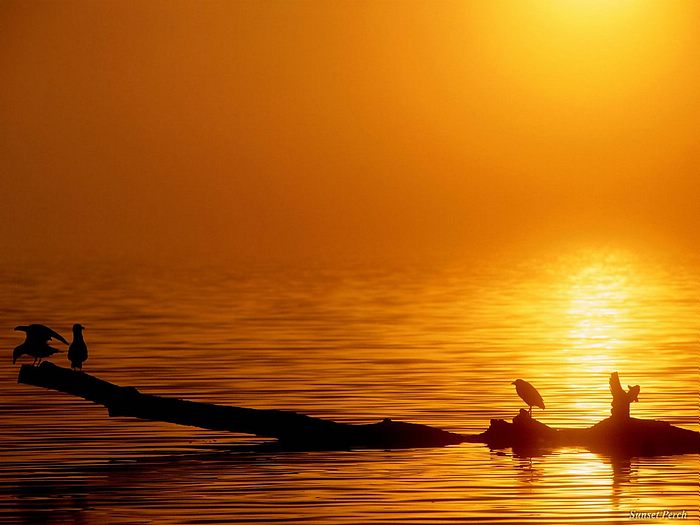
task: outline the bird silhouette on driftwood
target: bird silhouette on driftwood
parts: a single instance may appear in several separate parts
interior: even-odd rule
[[[67,357],[71,363],[71,367],[73,370],[77,369],[82,370],[82,363],[88,359],[88,351],[87,346],[84,340],[82,332],[85,327],[78,323],[73,325],[73,340],[70,344]]]
[[[516,386],[516,391],[519,396],[529,407],[528,413],[531,417],[532,406],[536,406],[545,410],[545,405],[541,395],[540,394],[533,385],[521,379],[516,379],[512,384]]]
[[[41,324],[31,324],[29,325],[19,325],[14,328],[15,331],[22,331],[26,333],[27,340],[48,343],[52,338],[60,341],[65,344],[69,344],[65,338],[51,328]]]
[[[34,365],[39,364],[45,358],[49,357],[60,350],[52,347],[48,344],[51,339],[56,339],[68,345],[68,341],[62,336],[52,329],[42,324],[31,324],[29,325],[20,325],[15,327],[14,331],[22,331],[26,333],[25,341],[14,349],[13,354],[13,365],[21,355],[28,355],[34,358]]]

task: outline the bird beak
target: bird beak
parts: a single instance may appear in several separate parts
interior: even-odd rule
[[[515,385],[516,384],[515,381],[514,381],[509,384]]]

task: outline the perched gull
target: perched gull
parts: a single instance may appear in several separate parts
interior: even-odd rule
[[[13,352],[13,365],[17,359],[23,355],[28,355],[34,357],[34,360],[33,364],[39,364],[44,358],[49,357],[55,353],[60,352],[60,350],[54,348],[45,343],[41,344],[36,344],[25,342],[15,348]]]
[[[529,407],[529,415],[531,415],[532,406],[536,406],[545,409],[545,405],[541,396],[534,386],[527,382],[521,379],[520,378],[510,384],[515,385],[517,393],[520,397]]]
[[[82,370],[82,363],[88,359],[88,351],[87,346],[83,338],[82,332],[85,327],[77,323],[73,325],[73,340],[70,344],[67,356],[71,363],[72,370],[78,369]]]
[[[48,343],[53,338],[59,340],[65,344],[69,344],[66,339],[55,331],[44,325],[38,324],[32,324],[28,325],[24,325],[16,326],[14,330],[17,331],[24,331],[26,334],[27,342],[37,342]]]
[[[69,343],[59,334],[53,330],[41,324],[33,324],[29,325],[22,325],[15,327],[14,331],[24,331],[26,335],[25,341],[14,349],[13,354],[13,364],[16,363],[17,359],[23,355],[28,355],[35,358],[33,364],[38,364],[45,358],[50,356],[60,351],[48,345],[49,340],[54,338],[67,344]]]

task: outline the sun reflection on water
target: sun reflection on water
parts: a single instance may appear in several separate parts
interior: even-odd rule
[[[627,269],[616,258],[606,263],[597,262],[583,267],[570,277],[570,307],[566,312],[571,324],[568,341],[569,347],[575,351],[575,355],[570,355],[569,360],[577,359],[577,363],[585,362],[594,371],[605,371],[612,360],[616,349],[624,344],[625,336],[624,323],[629,314],[628,304],[635,292],[623,272]]]
[[[568,280],[569,307],[565,313],[565,322],[568,327],[565,352],[567,366],[578,371],[576,378],[588,378],[589,381],[571,378],[568,383],[573,390],[588,391],[605,389],[605,382],[593,379],[598,375],[608,374],[618,368],[620,352],[625,343],[625,321],[629,315],[628,301],[634,293],[624,272],[625,268],[619,257],[597,258],[592,263],[585,260],[582,266],[573,272]],[[583,395],[574,402],[575,409],[582,414],[600,413],[604,408],[600,402],[600,398],[594,400],[589,396]]]
[[[696,376],[691,356],[699,347],[680,327],[697,325],[693,315],[698,310],[678,299],[698,287],[693,281],[680,279],[678,274],[669,274],[664,265],[645,260],[634,252],[591,250],[570,254],[531,268],[529,282],[521,284],[497,317],[502,320],[511,318],[519,327],[520,345],[514,348],[512,359],[540,390],[548,407],[540,417],[549,424],[569,426],[573,420],[586,425],[595,423],[610,414],[609,373],[619,370],[623,383],[642,385],[642,395],[633,410],[637,417],[681,416],[669,392],[686,395],[695,388]],[[682,415],[685,424],[695,424]]]

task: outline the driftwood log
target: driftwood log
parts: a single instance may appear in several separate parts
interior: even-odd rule
[[[106,406],[111,417],[126,416],[155,421],[167,422],[213,430],[241,433],[276,439],[286,447],[308,449],[432,447],[437,447],[464,442],[468,437],[424,425],[396,422],[386,419],[380,423],[357,425],[336,422],[288,411],[251,409],[190,401],[141,393],[135,387],[122,387],[82,372],[76,372],[44,361],[40,366],[22,365],[17,382],[64,392]]]
[[[674,426],[662,421],[629,418],[629,403],[639,393],[639,387],[632,387],[628,393],[623,392],[616,373],[610,378],[613,395],[613,415],[591,427],[580,429],[554,429],[532,418],[523,410],[510,422],[493,418],[488,430],[476,435],[457,434],[425,425],[387,420],[371,424],[356,424],[340,423],[283,410],[261,410],[196,402],[141,393],[135,387],[121,387],[90,375],[44,362],[40,366],[22,365],[17,382],[64,392],[105,406],[110,416],[126,416],[215,430],[249,434],[278,440],[282,447],[293,449],[404,448],[425,447],[438,447],[468,442],[484,443],[493,448],[511,448],[518,453],[529,454],[560,446],[581,446],[597,452],[626,456],[700,453],[700,433]],[[620,390],[625,395],[626,409],[620,403]],[[612,386],[615,381],[619,391]]]

